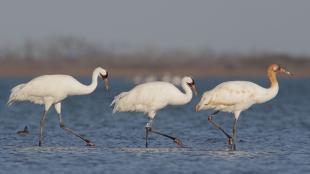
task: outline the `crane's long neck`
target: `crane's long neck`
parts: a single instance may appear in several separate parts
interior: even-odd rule
[[[98,83],[97,78],[98,80],[99,72],[99,71],[95,69],[93,72],[92,76],[92,80],[91,84],[87,85],[83,85],[82,83],[82,87],[79,91],[79,95],[84,95],[92,93],[96,88]]]
[[[183,90],[184,88],[185,93],[182,93],[182,91],[180,97],[178,97],[176,103],[174,104],[179,105],[180,105],[188,103],[192,98],[193,93],[192,92],[192,91],[188,85],[187,86],[186,82],[183,82],[182,85]]]
[[[268,76],[271,83],[269,90],[270,89],[278,88],[279,87],[278,84],[276,73],[277,72],[274,72],[270,67],[268,70]]]
[[[279,88],[279,85],[277,79],[276,72],[273,71],[271,66],[270,68],[269,66],[268,71],[268,77],[270,81],[270,87],[266,89],[264,95],[262,95],[259,101],[259,103],[263,103],[270,100],[276,96],[278,92]]]

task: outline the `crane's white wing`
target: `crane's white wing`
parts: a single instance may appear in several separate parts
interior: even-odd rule
[[[250,106],[256,102],[256,95],[262,93],[262,92],[264,88],[263,88],[259,86],[254,83],[246,81],[228,81],[230,82],[225,82],[220,84],[213,89],[205,93],[202,101],[206,108],[212,108],[221,110],[224,108],[234,107],[243,105],[242,109],[246,108]]]
[[[79,88],[81,84],[72,77],[71,76],[63,75],[43,75],[45,76],[40,76],[33,79],[27,83],[18,85],[11,90],[10,99],[9,97],[8,105],[10,105],[16,101],[29,101],[38,104],[43,104],[45,99],[54,100],[51,102],[56,102],[61,100],[67,97],[69,92],[73,90],[75,90],[75,88]]]
[[[147,113],[148,112],[156,111],[168,105],[172,101],[171,98],[175,98],[182,94],[176,87],[169,83],[165,82],[149,82],[151,83],[146,83],[139,85],[135,87],[131,90],[127,92],[123,92],[114,98],[113,102],[110,104],[113,105],[114,103],[114,107],[113,111],[116,112],[134,111],[143,112]]]

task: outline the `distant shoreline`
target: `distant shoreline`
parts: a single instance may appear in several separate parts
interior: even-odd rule
[[[46,74],[66,74],[78,77],[90,77],[94,69],[98,66],[100,66],[108,70],[111,77],[118,77],[133,78],[137,76],[153,76],[160,77],[166,75],[174,76],[175,75],[182,76],[187,75],[197,77],[227,77],[238,76],[261,77],[266,77],[268,66],[272,63],[276,63],[282,66],[291,72],[295,74],[295,77],[310,77],[310,57],[293,57],[289,55],[265,54],[237,56],[235,55],[223,55],[216,58],[211,58],[206,55],[198,56],[181,54],[160,56],[156,57],[150,53],[146,55],[127,55],[114,57],[108,56],[93,58],[89,58],[69,59],[64,57],[62,58],[35,59],[30,57],[28,58],[20,58],[12,56],[7,56],[6,58],[0,59],[0,77],[33,77]]]
[[[285,53],[264,51],[247,53],[229,52],[216,52],[209,49],[205,49],[194,51],[190,51],[185,48],[181,49],[173,49],[164,51],[151,49],[144,49],[126,53],[120,53],[116,50],[104,49],[94,43],[90,43],[75,37],[61,37],[39,42],[26,42],[18,48],[8,46],[0,48],[0,77],[32,77],[47,74],[68,74],[77,77],[89,77],[94,69],[98,66],[105,68],[109,71],[111,76],[130,78],[137,76],[155,76],[160,77],[166,75],[177,76],[191,75],[189,76],[206,77],[259,76],[265,77],[268,66],[273,63],[277,63],[292,72],[298,77],[310,77],[310,55],[294,55]]]
[[[208,67],[204,68],[200,67],[192,67],[160,68],[151,68],[153,67],[143,68],[139,67],[135,68],[118,67],[106,66],[103,65],[101,66],[109,71],[111,77],[119,77],[132,78],[136,76],[151,76],[149,75],[160,77],[166,75],[177,75],[182,76],[186,75],[198,77],[224,77],[241,76],[258,77],[262,77],[266,76],[266,69],[260,68],[230,68],[218,66],[214,67]],[[71,75],[77,77],[90,77],[93,71],[96,66],[84,66],[72,64],[71,65],[67,64],[67,66],[63,64],[61,65],[45,65],[41,66],[36,64],[12,65],[9,66],[1,64],[0,67],[0,77],[33,77],[46,74],[66,74]],[[310,68],[297,69],[296,67],[291,67],[287,66],[286,68],[293,73],[294,73],[295,77],[310,77]]]

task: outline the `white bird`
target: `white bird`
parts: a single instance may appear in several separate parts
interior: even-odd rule
[[[247,81],[230,81],[221,83],[211,90],[205,92],[202,97],[200,101],[196,106],[196,111],[198,112],[202,110],[210,109],[214,109],[216,111],[208,117],[209,122],[224,133],[228,138],[228,142],[232,150],[236,150],[236,127],[237,121],[241,112],[249,108],[254,104],[258,104],[266,102],[272,99],[277,95],[279,88],[278,82],[276,76],[276,72],[282,72],[287,74],[292,76],[292,74],[283,68],[276,64],[271,64],[268,69],[268,76],[272,85],[268,88],[264,88],[254,83]],[[213,116],[221,111],[233,113],[235,118],[234,117],[233,130],[233,138],[222,128],[217,124],[212,121],[212,116]]]
[[[157,111],[169,105],[183,105],[189,102],[192,98],[192,90],[197,93],[194,80],[189,77],[184,77],[182,80],[182,86],[185,92],[183,93],[171,83],[159,81],[141,84],[135,87],[127,92],[123,92],[116,96],[112,102],[111,106],[114,104],[113,112],[127,112],[125,111],[134,112],[141,112],[145,113],[149,117],[149,121],[146,125],[145,145],[148,147],[148,132],[152,132],[169,138],[179,145],[182,145],[181,141],[174,137],[152,130],[152,123],[155,117]]]
[[[80,138],[88,144],[86,145],[95,145],[89,141],[65,126],[62,119],[61,110],[61,102],[69,96],[80,95],[84,95],[92,93],[97,87],[97,79],[100,74],[105,83],[106,89],[108,89],[108,73],[104,68],[98,67],[93,71],[91,84],[87,86],[79,82],[71,76],[67,75],[45,75],[37,77],[33,79],[27,83],[18,85],[13,88],[9,97],[8,106],[12,104],[17,101],[29,101],[36,104],[45,105],[44,111],[40,121],[40,129],[39,146],[42,146],[43,136],[44,122],[46,113],[53,104],[58,115],[61,129],[62,128],[68,132]]]

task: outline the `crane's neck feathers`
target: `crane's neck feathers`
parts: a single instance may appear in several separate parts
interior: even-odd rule
[[[259,97],[257,101],[259,103],[263,103],[268,101],[275,97],[277,95],[279,88],[279,86],[276,75],[276,72],[274,71],[272,66],[271,65],[268,69],[268,77],[269,79],[271,84],[270,87],[265,90],[264,94]]]
[[[271,84],[270,88],[274,88],[278,87],[278,83],[276,73],[277,72],[273,71],[272,67],[269,67],[268,70],[268,76],[271,83]]]
[[[78,92],[80,96],[81,95],[84,95],[92,93],[96,88],[98,84],[98,77],[100,74],[99,70],[97,68],[93,71],[92,75],[92,79],[91,84],[87,85],[81,84],[82,85]]]
[[[186,81],[183,80],[182,83],[182,87],[185,92],[186,93],[184,93],[179,90],[178,91],[176,96],[170,98],[169,104],[172,105],[182,105],[188,103],[192,98],[192,91],[189,86],[186,82]]]
[[[183,102],[183,103],[187,103],[192,99],[193,93],[191,89],[187,83],[188,82],[183,82],[182,85],[183,90],[184,88],[185,94],[183,92],[184,97],[182,98]]]

